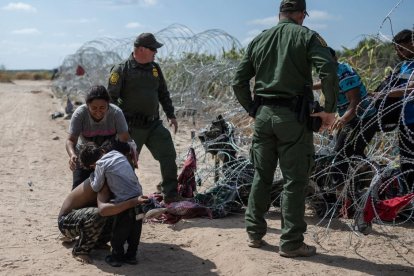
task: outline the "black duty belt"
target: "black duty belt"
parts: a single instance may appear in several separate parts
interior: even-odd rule
[[[159,119],[159,115],[151,115],[149,116],[144,116],[144,121],[149,122],[151,122]]]
[[[135,113],[131,114],[131,113],[124,112],[124,115],[128,124],[131,126],[144,126],[149,124],[155,121],[159,120],[159,115],[146,115],[139,113]]]
[[[286,107],[287,107],[291,108],[295,106],[296,102],[296,99],[294,98],[289,99],[279,98],[268,98],[260,97],[261,105],[277,106]]]

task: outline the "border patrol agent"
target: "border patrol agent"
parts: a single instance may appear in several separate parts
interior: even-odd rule
[[[171,126],[174,125],[174,131],[177,131],[178,126],[169,92],[160,67],[154,60],[157,49],[164,45],[159,43],[151,33],[142,33],[135,39],[133,52],[128,59],[112,68],[108,86],[108,91],[113,101],[117,103],[123,111],[129,127],[130,134],[137,146],[137,153],[141,151],[143,145],[145,144],[154,157],[160,164],[162,180],[161,187],[164,197],[165,203],[173,202],[178,200],[177,191],[177,176],[176,153],[170,132],[163,125],[159,117],[159,105],[161,105]]]
[[[312,65],[314,65],[322,83],[322,88],[325,98],[325,111],[308,115],[307,121],[312,117],[320,117],[322,123],[321,130],[328,129],[334,122],[338,89],[337,68],[324,40],[315,32],[305,27],[301,26],[307,14],[305,0],[283,0],[280,5],[279,22],[276,26],[261,33],[249,44],[246,53],[238,67],[233,82],[233,90],[239,102],[250,115],[255,117],[255,127],[252,141],[251,158],[256,169],[245,215],[246,228],[249,238],[248,246],[257,248],[264,245],[263,237],[268,229],[264,216],[270,203],[270,191],[278,160],[285,180],[283,187],[281,209],[282,215],[279,254],[284,257],[302,257],[316,255],[316,247],[304,244],[304,236],[307,226],[304,217],[306,188],[313,163],[313,133],[306,122],[299,122],[297,115],[297,96],[305,96],[305,86],[312,86]],[[252,100],[249,82],[255,76],[254,92],[256,100]],[[257,112],[250,112],[253,107],[257,108]]]

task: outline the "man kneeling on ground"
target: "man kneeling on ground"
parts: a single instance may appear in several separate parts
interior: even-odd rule
[[[71,191],[64,201],[60,210],[58,217],[58,227],[60,231],[66,238],[71,239],[79,238],[73,248],[72,253],[75,258],[80,261],[86,263],[91,263],[92,261],[89,255],[90,252],[96,245],[100,241],[104,243],[108,242],[110,238],[110,231],[104,231],[107,222],[107,218],[100,215],[97,206],[96,208],[97,195],[91,188],[89,180],[86,180]]]

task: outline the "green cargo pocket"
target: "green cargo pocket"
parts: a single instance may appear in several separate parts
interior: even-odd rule
[[[249,151],[249,157],[250,161],[254,167],[254,153],[253,149],[254,145],[254,143],[252,140],[252,144]]]

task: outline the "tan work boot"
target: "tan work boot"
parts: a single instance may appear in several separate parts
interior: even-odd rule
[[[248,242],[248,244],[247,245],[252,248],[259,248],[265,245],[265,243],[262,239],[256,240],[249,239]]]
[[[285,250],[279,250],[279,255],[283,257],[289,258],[300,257],[308,257],[316,255],[316,247],[307,245],[307,244],[304,243],[297,249],[289,251]]]

